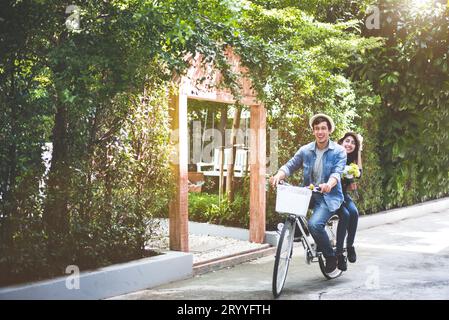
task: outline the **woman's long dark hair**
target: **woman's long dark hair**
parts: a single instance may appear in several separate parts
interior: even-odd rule
[[[354,151],[348,154],[347,155],[347,164],[353,163],[357,163],[358,157],[358,152],[360,147],[360,143],[356,133],[352,132],[347,132],[338,142],[341,146],[343,142],[348,136],[350,136],[354,139],[355,143],[355,147]]]

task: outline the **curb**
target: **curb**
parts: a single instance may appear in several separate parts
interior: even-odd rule
[[[201,223],[197,222],[189,221],[189,233],[197,235],[206,235],[220,237],[227,237],[239,240],[248,241],[249,239],[249,230],[247,229],[226,226],[216,225],[208,223]]]
[[[263,248],[260,248],[246,251],[223,257],[209,260],[193,265],[193,276],[199,275],[240,264],[253,260],[274,254],[277,248],[268,245]]]
[[[193,255],[189,253],[170,251],[157,256],[137,260],[125,263],[110,266],[90,272],[86,271],[79,274],[79,285],[72,289],[68,288],[67,283],[73,284],[75,276],[71,274],[66,277],[61,277],[50,280],[46,280],[25,285],[7,287],[0,289],[0,300],[61,300],[65,299],[80,300],[103,299],[150,288],[171,282],[192,277]]]
[[[204,223],[189,221],[188,226],[189,234],[198,235],[206,235],[218,237],[227,237],[239,240],[248,241],[249,239],[249,230],[242,228],[225,226],[208,223]],[[168,230],[169,226],[169,222],[167,218],[159,218],[160,223],[161,221],[162,228]]]

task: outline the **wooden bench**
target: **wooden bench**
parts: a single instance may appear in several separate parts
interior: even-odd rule
[[[214,152],[213,163],[205,163],[201,162],[197,163],[197,172],[202,172],[206,176],[220,176],[220,149],[215,147]],[[246,172],[247,168],[248,150],[240,148],[236,149],[236,154],[234,164],[234,177],[241,177],[250,174]],[[230,160],[232,153],[232,148],[226,148],[224,154],[223,176],[227,176],[227,170]],[[203,167],[212,167],[212,170],[204,170]]]

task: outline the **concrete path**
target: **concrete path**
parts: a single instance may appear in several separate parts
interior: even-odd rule
[[[449,208],[438,212],[431,211],[418,217],[360,230],[356,237],[356,246],[358,257],[357,263],[348,265],[348,270],[339,279],[325,280],[320,271],[318,264],[306,265],[301,248],[296,247],[285,287],[280,299],[449,299]],[[268,299],[273,299],[271,291],[271,282],[274,260],[274,256],[270,256],[218,271],[205,274],[152,289],[117,297],[113,299]]]

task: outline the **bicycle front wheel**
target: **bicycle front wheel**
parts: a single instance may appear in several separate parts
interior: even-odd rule
[[[274,267],[273,273],[272,290],[275,297],[279,296],[284,286],[287,275],[287,273],[293,250],[294,231],[295,231],[296,222],[294,219],[288,218],[285,223],[280,236],[277,248]]]

